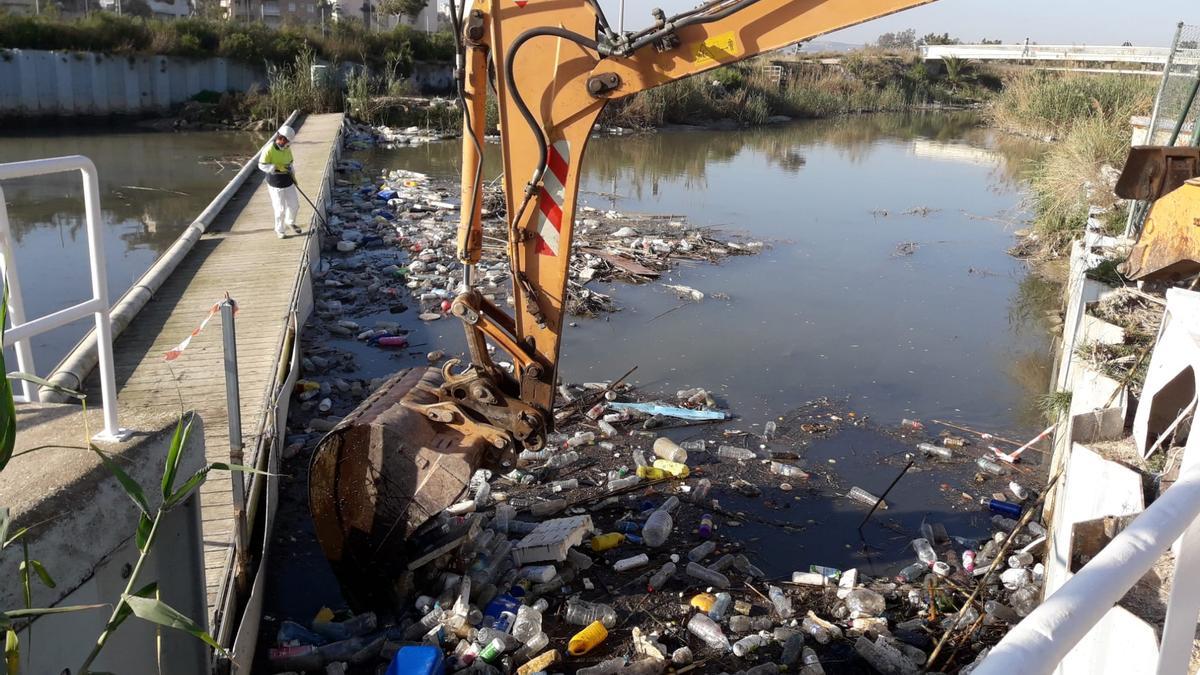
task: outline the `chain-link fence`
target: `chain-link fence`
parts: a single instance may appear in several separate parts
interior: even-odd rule
[[[1195,142],[1200,136],[1200,95],[1196,95],[1196,86],[1200,79],[1200,26],[1178,23],[1169,55],[1165,65],[1145,138],[1140,143],[1150,145],[1162,145]],[[1131,235],[1140,229],[1148,208],[1147,203],[1137,203],[1131,208],[1126,234]]]

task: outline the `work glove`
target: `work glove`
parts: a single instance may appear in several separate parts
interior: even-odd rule
[[[289,163],[286,168],[286,172],[290,174],[294,175],[294,168],[293,163]]]

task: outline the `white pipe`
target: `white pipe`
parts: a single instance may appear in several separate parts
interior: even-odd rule
[[[109,314],[111,335],[109,343],[123,332],[183,260],[211,223],[256,168],[258,153],[256,153],[174,242],[118,301]],[[96,337],[99,331],[93,330],[80,341],[55,368],[47,379],[56,385],[70,389],[80,389],[85,378],[96,366],[99,359]],[[42,399],[53,402],[65,402],[67,397],[53,390],[43,390]],[[285,123],[292,126],[300,113],[294,110]]]
[[[1007,634],[975,671],[975,675],[1004,675],[1051,672],[1069,652],[1155,563],[1160,557],[1200,514],[1200,462],[1181,473],[1178,480],[1084,567]]]
[[[12,240],[8,215],[3,191],[0,187],[0,281],[7,285],[8,295],[8,316],[12,326],[18,326],[26,322],[22,290],[15,262],[15,246]],[[11,329],[5,333],[6,342],[13,343],[20,372],[37,373],[30,342],[10,336]],[[23,399],[27,402],[39,402],[38,387],[27,380],[22,380]],[[0,376],[7,375],[0,372]]]

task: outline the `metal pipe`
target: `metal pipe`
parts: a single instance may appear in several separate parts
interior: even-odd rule
[[[1200,90],[1200,72],[1198,72],[1194,81],[1171,134],[1170,139],[1166,145],[1172,148],[1176,143],[1184,125],[1187,120],[1187,114],[1190,110],[1196,98],[1198,90]]]
[[[1163,74],[1152,111],[1145,145],[1154,145],[1154,138],[1162,100],[1177,50],[1184,23],[1180,21],[1177,26],[1163,70]],[[1139,229],[1146,209],[1140,207],[1143,202],[1135,202],[1130,209],[1124,234],[1126,238],[1131,237],[1136,229]]]
[[[1182,533],[1189,530],[1200,514],[1200,462],[1183,471],[1178,480],[1084,567],[1009,632],[974,671],[975,675],[1007,675],[1030,672],[1050,672],[1152,566]],[[1194,629],[1195,615],[1189,618]]]
[[[229,448],[229,460],[231,464],[244,465],[244,450],[240,412],[240,394],[239,390],[235,320],[236,302],[227,295],[220,305],[223,341],[224,373],[226,387]],[[248,537],[246,498],[244,474],[239,471],[230,471],[234,518],[234,532],[235,578],[240,581],[246,578],[245,572],[248,568],[246,544]]]

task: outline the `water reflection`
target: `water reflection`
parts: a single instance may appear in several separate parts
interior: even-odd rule
[[[75,154],[88,156],[98,168],[110,296],[115,300],[180,234],[236,172],[236,161],[253,153],[258,144],[253,134],[215,132],[155,133],[119,132],[111,133],[47,133],[20,137],[0,136],[0,163]],[[75,173],[5,181],[3,185],[16,252],[16,265],[22,279],[27,312],[31,315],[43,314],[91,297],[85,222],[80,177]],[[86,320],[34,339],[39,371],[51,367],[87,329]]]

